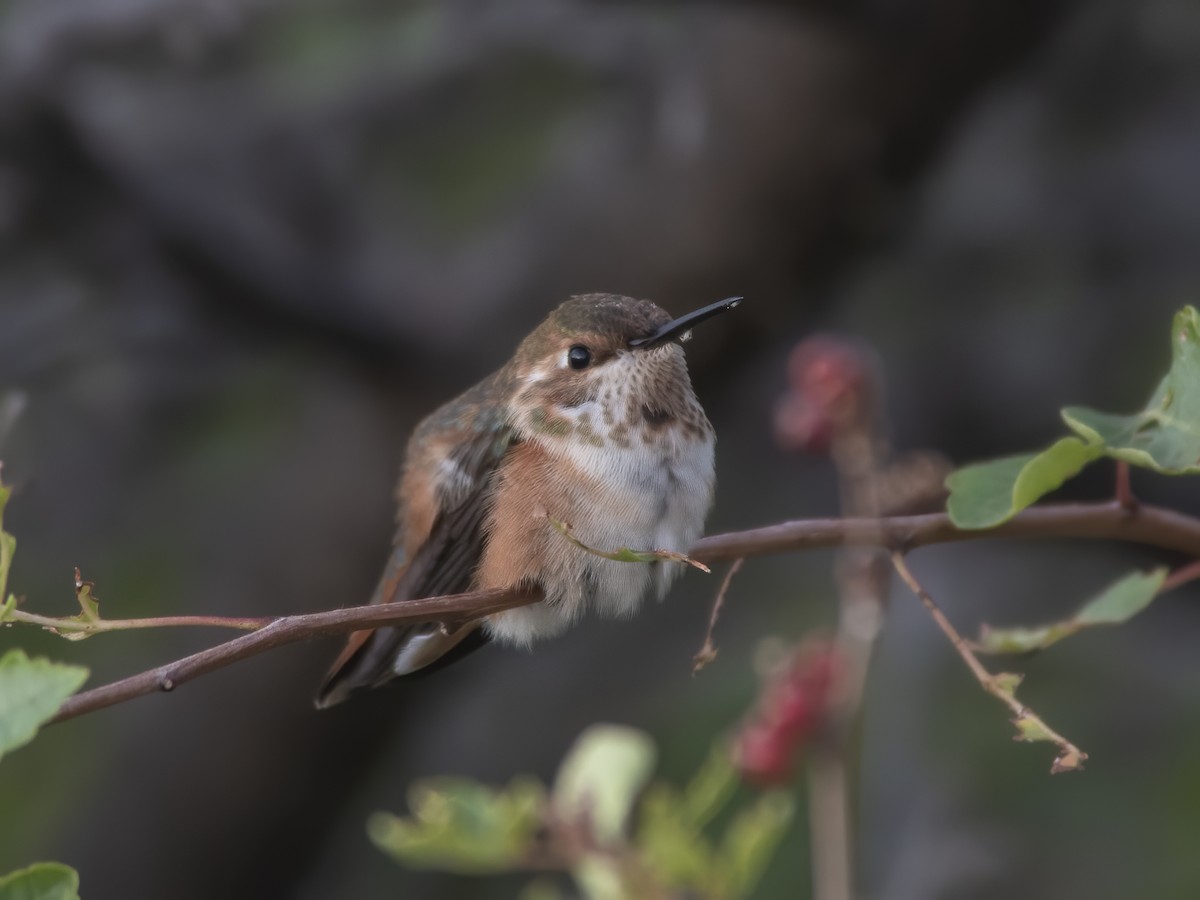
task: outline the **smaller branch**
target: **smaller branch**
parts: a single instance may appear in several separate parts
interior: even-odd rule
[[[1159,594],[1168,592],[1193,581],[1200,580],[1200,560],[1196,560],[1173,571],[1165,578],[1159,589]]]
[[[689,565],[707,574],[711,574],[711,568],[680,552],[663,549],[637,550],[627,547],[621,547],[614,551],[604,551],[590,546],[576,537],[571,525],[554,519],[543,511],[544,517],[569,543],[588,553],[607,560],[632,563],[653,563],[661,561],[679,562]]]
[[[49,617],[14,609],[3,616],[3,621],[35,625],[67,638],[77,640],[95,633],[146,628],[175,627],[209,627],[253,631],[263,628],[276,620],[270,617],[231,617],[191,615],[126,619],[105,619],[89,622],[83,621],[76,617]]]
[[[892,562],[897,572],[910,589],[924,604],[938,626],[949,639],[970,670],[985,689],[992,693],[991,675],[974,654],[966,640],[960,635],[941,610],[931,596],[920,584],[910,570],[900,552],[892,552]],[[1021,709],[1013,707],[1013,713],[1020,713]]]
[[[1056,744],[1061,751],[1051,767],[1051,774],[1080,769],[1088,755],[1050,727],[1029,708],[1016,699],[1015,690],[1022,676],[1009,673],[991,674],[979,661],[965,639],[960,635],[929,594],[917,580],[907,565],[901,552],[892,552],[892,562],[897,572],[910,589],[921,601],[977,679],[983,689],[1006,705],[1014,715],[1013,723],[1018,729],[1017,740],[1046,740]]]
[[[734,577],[740,570],[744,564],[745,558],[741,557],[736,559],[726,573],[716,596],[712,609],[703,645],[693,658],[693,676],[715,659],[718,653],[714,639],[714,631],[731,583]]]
[[[199,676],[276,647],[313,637],[418,621],[458,621],[464,617],[478,618],[541,600],[541,593],[534,591],[488,590],[471,593],[349,608],[318,613],[277,618],[256,631],[176,661],[100,687],[74,695],[65,702],[51,722],[60,722],[137,697],[161,691],[167,692]]]
[[[1116,463],[1115,476],[1115,498],[1118,504],[1124,509],[1132,511],[1138,507],[1139,502],[1132,491],[1130,468],[1129,463],[1119,459]]]

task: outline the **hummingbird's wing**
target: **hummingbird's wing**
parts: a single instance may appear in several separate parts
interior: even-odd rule
[[[500,410],[474,418],[475,427],[460,441],[451,442],[445,453],[435,452],[419,431],[413,445],[425,448],[423,453],[410,450],[405,479],[432,485],[434,516],[428,535],[407,561],[401,540],[394,550],[371,600],[372,604],[468,592],[484,545],[483,525],[491,507],[496,475],[502,460],[516,442],[516,434],[502,421]],[[314,702],[319,709],[334,705],[360,690],[376,687],[395,677],[456,660],[487,642],[476,621],[448,634],[436,621],[354,632],[319,689]]]

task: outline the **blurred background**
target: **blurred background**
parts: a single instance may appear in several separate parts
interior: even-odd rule
[[[859,336],[879,351],[897,448],[936,448],[958,462],[1041,446],[1062,432],[1056,409],[1070,402],[1127,412],[1142,404],[1169,362],[1169,316],[1200,288],[1200,7],[1190,0],[864,0],[703,4],[434,0],[10,0],[0,3],[0,387],[22,392],[24,414],[7,420],[0,455],[17,490],[5,523],[20,541],[12,586],[39,613],[70,613],[74,564],[93,580],[108,616],[300,613],[363,602],[390,546],[393,480],[408,431],[423,414],[497,367],[544,314],[571,292],[609,291],[655,299],[676,314],[734,293],[748,298],[737,313],[699,332],[688,350],[695,382],[720,438],[714,532],[838,512],[830,466],[777,450],[769,427],[790,347],[817,329]],[[316,714],[310,696],[339,642],[330,639],[271,652],[187,685],[52,728],[1,766],[0,872],[49,857],[78,867],[86,898],[513,898],[527,878],[478,879],[404,871],[368,844],[363,823],[374,809],[404,810],[406,785],[423,774],[462,774],[500,783],[523,771],[548,777],[578,731],[597,719],[643,726],[659,739],[665,776],[683,780],[754,700],[753,648],[766,635],[793,638],[836,618],[830,553],[752,560],[733,585],[713,666],[690,677],[717,581],[692,573],[634,623],[593,623],[531,653],[491,648],[444,672]],[[860,888],[871,899],[1195,897],[1200,878],[1200,671],[1196,588],[1173,594],[1125,627],[1088,633],[1023,664],[1026,700],[1092,755],[1086,774],[1049,779],[1050,748],[1013,745],[1003,710],[981,692],[915,600],[897,590],[868,688],[860,806]],[[1117,575],[1161,557],[1124,546],[979,542],[920,551],[912,565],[965,633],[981,622],[1032,623],[1064,614]],[[94,685],[205,647],[218,636],[192,630],[125,633],[71,645],[31,630],[8,630],[0,641],[90,666]],[[770,868],[761,897],[804,897],[810,881],[803,814]],[[1200,513],[1196,486],[1134,473],[1140,496]],[[1112,473],[1101,465],[1074,493],[1105,495]]]

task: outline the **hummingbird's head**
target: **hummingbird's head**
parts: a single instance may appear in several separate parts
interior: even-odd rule
[[[551,436],[577,435],[590,442],[629,439],[632,433],[648,433],[674,421],[689,428],[709,428],[692,390],[681,345],[689,336],[692,325],[737,305],[741,298],[732,298],[675,319],[653,302],[606,294],[587,294],[570,298],[551,313],[522,343],[514,359],[516,387],[514,407],[524,427]]]

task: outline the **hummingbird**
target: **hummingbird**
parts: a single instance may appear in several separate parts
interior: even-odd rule
[[[541,590],[543,600],[487,616],[450,632],[435,622],[354,632],[320,687],[314,702],[319,709],[337,704],[353,694],[435,665],[445,665],[489,641],[523,647],[559,635],[588,611],[606,617],[630,617],[651,591],[661,599],[682,566],[672,562],[631,563],[604,558],[585,549],[652,548],[685,553],[701,534],[714,492],[714,431],[693,391],[682,347],[695,324],[739,305],[741,297],[729,298],[675,319],[653,302],[597,292],[569,297],[524,339],[506,365],[426,417],[409,440],[397,490],[398,514],[394,546],[371,603],[392,602],[494,588]],[[565,522],[582,548],[559,531]]]

